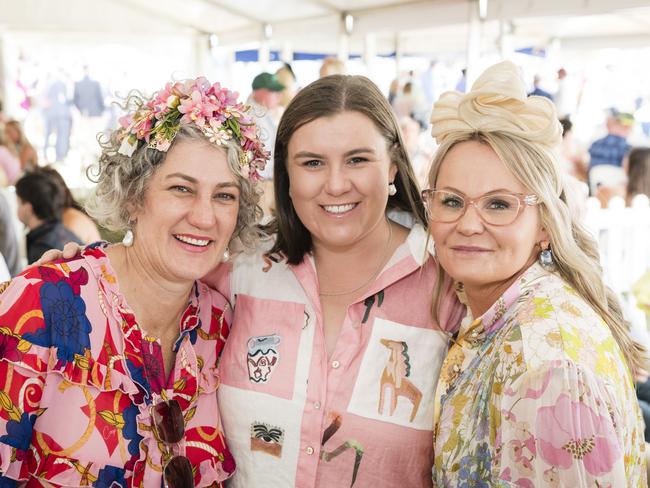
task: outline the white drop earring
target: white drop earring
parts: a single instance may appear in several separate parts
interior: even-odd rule
[[[126,247],[130,247],[133,245],[134,241],[134,236],[133,231],[129,228],[125,233],[125,234],[122,240],[122,244]]]
[[[230,252],[228,247],[226,247],[223,253],[222,262],[226,262],[230,260],[231,256]]]
[[[389,196],[393,196],[397,193],[397,189],[394,183],[392,181],[388,186],[388,192]]]

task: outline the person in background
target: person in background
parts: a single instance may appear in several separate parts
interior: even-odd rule
[[[0,252],[4,258],[7,267],[11,276],[17,275],[22,269],[21,255],[19,247],[19,243],[16,230],[14,223],[15,214],[12,210],[4,194],[0,194]]]
[[[111,231],[127,231],[121,244],[87,246],[81,255],[71,260],[30,268],[1,289],[0,312],[0,377],[4,379],[0,415],[0,458],[2,486],[43,485],[49,486],[142,487],[222,487],[236,467],[224,437],[216,392],[220,382],[216,366],[231,325],[231,307],[226,298],[198,279],[208,270],[216,267],[233,252],[255,246],[259,235],[256,225],[261,213],[254,184],[267,156],[246,106],[237,101],[236,94],[203,78],[168,84],[148,99],[132,94],[125,105],[130,112],[120,120],[122,127],[100,141],[103,150],[96,168],[97,182],[95,198],[89,205],[89,213]],[[33,173],[25,177],[40,178],[56,192],[60,188],[44,175]]]
[[[410,116],[399,117],[399,122],[403,137],[405,146],[409,156],[418,183],[422,188],[426,183],[429,167],[435,153],[434,146],[428,134],[424,133],[419,123]]]
[[[440,272],[458,282],[458,292],[469,310],[442,366],[436,395],[433,482],[439,488],[466,486],[580,487],[605,486],[647,486],[643,424],[633,385],[633,376],[646,368],[646,351],[632,339],[616,295],[604,285],[597,244],[570,209],[562,175],[558,170],[556,149],[562,137],[553,102],[543,97],[527,97],[518,66],[504,61],[487,69],[477,80],[468,94],[446,92],[433,107],[432,133],[440,145],[429,175],[430,189],[424,191]],[[434,291],[434,305],[441,293],[438,286]]]
[[[414,118],[414,115],[417,109],[417,100],[413,91],[413,86],[412,82],[406,82],[403,87],[401,93],[393,101],[392,106],[395,113],[398,118],[406,116]]]
[[[459,92],[463,93],[466,91],[467,79],[467,70],[468,69],[464,68],[461,70],[461,74],[459,78],[456,83],[455,89]]]
[[[633,198],[637,195],[642,194],[650,197],[650,147],[636,147],[629,152],[627,160],[627,185],[626,198],[629,206]]]
[[[255,122],[261,133],[261,137],[267,151],[272,154],[278,125],[279,118],[275,109],[279,107],[280,100],[285,87],[274,74],[263,72],[256,76],[252,82],[252,92],[248,100],[255,118]],[[261,187],[263,194],[261,204],[262,209],[266,215],[271,215],[273,207],[273,165],[272,160],[261,173],[263,180]]]
[[[25,174],[16,182],[17,210],[18,219],[29,229],[26,239],[28,265],[34,262],[46,251],[50,249],[62,249],[67,242],[83,243],[78,236],[66,228],[62,222],[62,216],[65,199],[64,190],[46,173],[37,170]]]
[[[390,105],[392,106],[394,101],[397,97],[399,92],[400,84],[399,80],[400,79],[396,78],[391,81],[389,87],[387,99]]]
[[[528,92],[528,96],[539,96],[547,98],[552,101],[554,97],[550,93],[544,90],[539,86],[541,81],[541,77],[539,75],[535,75],[533,79],[533,89],[529,94]]]
[[[38,167],[38,156],[36,151],[25,135],[21,124],[16,120],[9,120],[6,124],[5,128],[6,134],[9,140],[14,146],[19,158],[22,171],[30,170]]]
[[[85,244],[89,244],[101,240],[100,234],[95,223],[84,211],[82,206],[77,202],[62,176],[57,170],[50,166],[40,168],[40,172],[51,177],[54,182],[63,190],[65,197],[62,218],[62,222],[65,227],[77,236]]]
[[[88,66],[84,66],[84,77],[80,80],[74,83],[73,102],[75,106],[84,117],[100,117],[104,112],[105,108],[103,95],[101,86],[99,82],[90,78]]]
[[[285,62],[275,73],[279,81],[284,87],[279,104],[284,109],[294,97],[297,91],[295,74],[290,64]]]
[[[341,75],[347,73],[347,69],[344,61],[334,57],[326,57],[323,62],[319,70],[319,77],[322,78],[326,76],[335,75],[337,74]]]
[[[562,165],[562,170],[580,181],[586,182],[587,180],[589,153],[573,138],[573,125],[569,117],[565,117],[559,120],[562,127],[562,142],[560,148],[560,161]]]
[[[62,162],[68,154],[69,149],[72,124],[72,114],[70,108],[71,101],[68,96],[68,92],[65,79],[65,74],[62,72],[58,72],[48,85],[45,92],[44,101],[43,112],[45,127],[44,141],[43,150],[45,159],[47,162],[47,151],[50,145],[50,139],[53,132],[56,136],[55,145],[55,157],[57,162]]]
[[[607,132],[606,136],[593,142],[589,148],[590,160],[590,169],[599,165],[609,165],[621,167],[624,159],[631,147],[627,140],[634,126],[634,118],[632,114],[621,112],[616,109],[610,109],[606,122]]]
[[[0,186],[13,185],[21,173],[21,164],[14,145],[8,137],[4,124],[0,124]]]

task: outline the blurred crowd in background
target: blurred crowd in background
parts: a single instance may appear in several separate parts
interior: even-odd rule
[[[10,102],[0,107],[0,208],[0,251],[5,262],[0,261],[0,275],[4,278],[16,274],[48,248],[61,247],[66,241],[89,243],[101,238],[112,240],[116,237],[97,227],[83,211],[83,202],[93,187],[86,173],[99,155],[98,135],[115,128],[121,112],[120,105],[128,93],[121,87],[133,85],[126,74],[116,72],[106,79],[88,64],[77,66],[76,74],[62,68],[43,72],[27,58],[21,56],[15,78],[5,80],[5,86],[10,87]],[[593,231],[605,235],[601,214],[593,214],[594,203],[587,204],[589,196],[604,210],[613,202],[630,208],[635,202],[647,213],[647,199],[650,194],[650,96],[640,87],[635,91],[626,85],[623,96],[600,78],[591,80],[586,72],[567,66],[530,65],[523,61],[522,69],[530,78],[529,95],[548,97],[555,103],[564,132],[560,158],[580,210],[592,209]],[[429,187],[425,177],[437,147],[429,132],[429,121],[432,104],[443,91],[454,90],[462,92],[469,90],[466,71],[459,62],[430,61],[375,80],[393,107],[421,187]],[[359,65],[330,57],[306,64],[273,62],[262,72],[258,63],[236,64],[240,97],[251,106],[268,150],[272,153],[276,129],[284,108],[301,88],[318,77],[334,74],[359,74]],[[272,161],[263,174],[263,208],[268,216],[273,210]],[[646,267],[642,264],[634,265],[618,289],[628,302],[633,284]],[[614,218],[618,222],[638,217]],[[613,252],[604,249],[603,253],[611,257]],[[635,227],[648,227],[649,221]]]

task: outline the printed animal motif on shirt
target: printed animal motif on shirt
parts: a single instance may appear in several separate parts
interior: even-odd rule
[[[278,364],[280,357],[278,347],[281,341],[281,337],[276,334],[251,337],[248,342],[247,363],[250,381],[256,383],[267,383]]]
[[[336,412],[331,412],[327,417],[332,420],[324,432],[321,443],[322,449],[320,455],[320,459],[326,462],[331,462],[340,455],[349,450],[355,450],[355,459],[350,487],[354,486],[362,459],[364,453],[364,449],[360,442],[354,439],[349,439],[343,442],[337,447],[330,451],[326,450],[325,445],[336,432],[340,429],[342,422],[342,418],[340,414]]]
[[[265,274],[269,271],[273,265],[278,263],[286,259],[286,256],[281,252],[276,253],[264,255],[263,259],[265,264],[262,270]]]
[[[413,422],[419,408],[422,397],[422,393],[408,378],[411,372],[410,359],[408,353],[408,346],[406,342],[393,340],[382,338],[379,342],[386,347],[390,352],[380,380],[380,389],[378,411],[379,415],[383,415],[384,407],[384,403],[386,395],[390,395],[390,402],[388,415],[392,416],[396,410],[398,397],[402,396],[409,400],[413,405],[409,422]]]
[[[251,451],[260,451],[279,458],[281,457],[284,438],[284,429],[261,422],[253,422],[250,427],[251,431],[250,444]]]

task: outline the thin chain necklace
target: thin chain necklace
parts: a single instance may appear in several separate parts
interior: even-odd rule
[[[390,246],[392,239],[392,227],[388,221],[389,229],[389,237],[387,241],[386,248],[377,268],[370,277],[370,278],[359,286],[353,289],[342,292],[319,292],[319,296],[324,297],[330,297],[348,295],[356,292],[364,288],[374,280],[378,276],[382,269],[389,255],[390,250]]]

